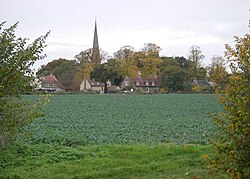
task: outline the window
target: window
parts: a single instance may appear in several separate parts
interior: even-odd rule
[[[152,82],[152,86],[155,86],[155,82],[153,80]]]
[[[146,82],[146,86],[150,85],[149,84],[147,80]]]
[[[139,86],[140,85],[138,80],[137,82],[136,80],[136,86]]]

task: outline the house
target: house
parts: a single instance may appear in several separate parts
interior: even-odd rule
[[[200,87],[201,91],[211,91],[213,88],[212,83],[209,82],[205,80],[194,80],[193,83],[193,85],[196,85]]]
[[[63,87],[60,82],[59,82],[55,76],[51,75],[47,76],[42,77],[41,82],[40,88],[37,89],[40,91],[54,92],[63,91]]]
[[[90,79],[89,77],[84,77],[84,79],[80,85],[80,91],[85,91],[83,92],[91,91],[99,93],[104,93],[105,84],[100,82],[95,81],[94,79]]]
[[[144,93],[155,93],[159,91],[160,81],[160,79],[156,77],[128,77],[126,76],[122,82],[121,85],[121,89],[127,89],[131,88]]]

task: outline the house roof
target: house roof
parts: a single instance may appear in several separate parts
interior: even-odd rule
[[[194,80],[194,84],[195,83],[200,86],[211,86],[209,82],[205,80]]]
[[[49,76],[44,76],[41,81],[45,83],[52,83],[56,82],[57,84],[58,81],[55,76],[51,75]]]
[[[44,76],[41,80],[42,83],[45,84],[49,83],[50,84],[57,84],[61,87],[62,86],[58,80],[57,80],[55,76],[51,75],[47,76]]]
[[[105,84],[101,82],[96,81],[93,79],[87,78],[87,79],[89,83],[92,87],[105,87]]]
[[[152,86],[152,83],[154,83],[153,87],[154,86],[159,86],[160,84],[160,79],[155,77],[127,77],[127,78],[130,82],[131,83],[135,83],[136,85],[137,86]],[[148,84],[148,85],[145,84],[149,83]],[[151,85],[150,84],[151,82]]]

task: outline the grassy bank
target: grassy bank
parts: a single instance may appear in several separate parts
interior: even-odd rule
[[[211,146],[177,145],[171,144],[151,145],[104,145],[68,147],[58,145],[40,144],[33,145],[23,144],[15,147],[11,147],[1,152],[0,157],[0,178],[197,178],[208,178],[207,163],[200,157],[204,154],[214,155],[213,154]]]

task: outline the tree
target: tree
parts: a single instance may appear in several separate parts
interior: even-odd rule
[[[77,62],[81,64],[86,63],[90,63],[92,64],[97,63],[93,61],[93,55],[92,57],[93,52],[93,48],[88,48],[90,49],[87,49],[83,51],[82,51],[78,54],[73,57],[77,60]],[[108,53],[106,51],[100,50],[99,49],[100,59],[101,62],[107,60],[108,57],[109,59]]]
[[[122,76],[120,74],[116,65],[118,64],[114,61],[116,60],[110,60],[106,63],[96,65],[90,75],[91,78],[96,80],[97,81],[103,82],[105,85],[104,92],[107,93],[107,81],[109,81],[113,84],[117,83],[117,80],[119,80],[121,81]]]
[[[141,73],[141,74],[143,77],[156,76],[159,72],[159,65],[160,65],[162,61],[161,62],[160,58],[146,57],[141,59],[140,58],[140,62],[142,66],[139,69]]]
[[[194,45],[190,47],[190,55],[188,57],[188,61],[189,59],[192,63],[192,68],[191,70],[193,78],[198,79],[200,78],[198,78],[199,76],[199,72],[200,72],[199,70],[201,67],[202,58],[203,60],[205,57],[202,53],[199,46],[196,46]],[[203,72],[202,70],[201,72]]]
[[[87,49],[83,51],[82,50],[79,54],[75,55],[75,59],[76,59],[78,63],[82,64],[83,63],[90,62],[91,64],[92,60],[92,52],[93,54],[92,50],[93,52],[92,48],[88,48],[90,49]]]
[[[234,178],[249,178],[250,174],[250,121],[250,73],[250,35],[246,34],[243,38],[235,37],[236,44],[234,49],[230,45],[226,45],[226,58],[230,63],[230,67],[232,71],[232,74],[229,79],[229,82],[223,91],[220,91],[219,101],[224,105],[225,112],[221,113],[213,118],[219,130],[214,141],[214,146],[217,156],[214,160],[210,160],[212,168],[218,171],[222,171],[230,175]]]
[[[136,62],[134,56],[135,51],[133,47],[129,46],[122,46],[121,49],[114,53],[114,56],[117,60],[119,64],[119,71],[120,71],[122,76],[136,76],[138,70],[136,64]]]
[[[159,58],[159,53],[161,49],[159,46],[153,43],[146,43],[145,45],[144,43],[144,48],[141,50],[144,54],[145,56],[150,57]]]
[[[224,58],[220,56],[214,56],[212,59],[212,63],[208,68],[209,72],[208,73],[209,77],[209,81],[211,81],[215,83],[216,87],[219,87],[223,89],[226,84],[227,84],[228,80],[228,72],[226,71],[225,62]]]
[[[72,85],[75,73],[76,73],[77,64],[76,60],[69,60],[61,58],[57,60],[54,60],[46,65],[44,65],[38,70],[37,75],[41,77],[44,76],[48,75],[53,74],[63,86],[67,89],[72,89]]]
[[[22,127],[34,120],[34,119],[39,113],[39,109],[41,102],[34,104],[29,103],[19,96],[30,86],[30,79],[32,78],[33,74],[31,67],[37,60],[43,59],[46,55],[42,55],[43,49],[46,45],[45,44],[45,40],[49,33],[44,36],[38,38],[30,44],[27,45],[27,39],[22,37],[17,38],[15,34],[15,30],[19,24],[17,23],[9,27],[10,28],[3,29],[4,22],[0,24],[0,90],[0,148],[5,146]]]
[[[132,46],[127,45],[122,47],[121,47],[119,51],[118,49],[118,51],[114,53],[114,58],[121,59],[125,58],[127,59],[132,58],[133,54],[134,54],[135,50]]]
[[[161,61],[159,57],[160,47],[153,43],[146,43],[148,44],[144,44],[144,48],[140,51],[135,54],[135,57],[138,69],[143,77],[153,76],[157,75],[159,71],[159,67],[162,61]]]
[[[161,86],[169,91],[179,91],[186,90],[187,86],[187,75],[184,69],[181,68],[180,64],[175,58],[169,57],[163,57],[162,59],[163,61],[160,67],[161,85]]]

